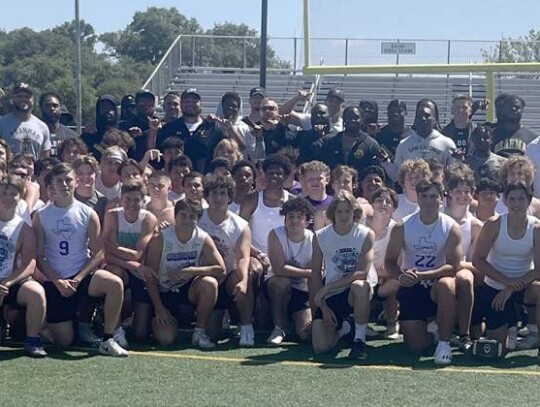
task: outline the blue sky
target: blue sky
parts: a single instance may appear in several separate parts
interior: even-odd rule
[[[450,0],[445,2],[410,0],[405,1],[327,0],[311,0],[311,37],[332,38],[393,39],[487,40],[498,41],[502,36],[511,37],[525,36],[531,28],[540,28],[540,0],[509,1],[505,0]],[[215,22],[225,22],[244,23],[259,30],[261,0],[179,0],[175,1],[113,0],[80,0],[81,17],[92,25],[98,33],[120,30],[128,24],[136,11],[144,11],[148,6],[177,7],[183,15],[196,18],[204,28],[211,28]],[[39,30],[50,28],[74,17],[74,0],[57,0],[50,2],[39,0],[11,1],[5,10],[10,18],[0,19],[0,28],[8,31],[26,26]],[[269,36],[274,37],[302,37],[303,0],[269,0]],[[393,63],[393,57],[380,57],[380,42],[364,43],[354,41],[350,44],[352,59],[348,63]],[[324,55],[326,64],[344,64],[344,42],[326,40],[312,43],[312,62],[316,63]],[[402,57],[402,63],[428,62],[446,63],[446,43],[439,43],[419,43],[416,57]],[[488,43],[462,44],[452,47],[452,62],[473,62],[481,57],[481,50],[490,48]],[[292,41],[270,40],[282,58],[292,60]],[[303,53],[301,43],[297,53]]]
[[[409,0],[405,1],[327,0],[311,0],[312,35],[328,37],[385,38],[476,39],[497,40],[502,36],[523,36],[532,28],[539,28],[540,2],[536,0],[509,1],[505,0],[472,0],[427,1]],[[171,1],[117,0],[80,0],[82,18],[92,24],[98,33],[119,30],[128,24],[134,12],[144,10],[149,6],[176,7],[186,16],[196,18],[206,28],[211,28],[214,22],[230,21],[260,28],[260,0],[183,0]],[[40,0],[9,1],[3,9],[5,18],[0,19],[0,29],[9,30],[26,26],[38,30],[49,28],[73,18],[74,0],[58,0],[47,2]],[[302,31],[302,0],[269,0],[269,34],[275,36],[287,36],[300,35]]]

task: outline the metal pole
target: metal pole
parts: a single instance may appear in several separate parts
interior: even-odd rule
[[[295,36],[293,44],[294,53],[294,57],[293,62],[294,60],[293,66],[293,70],[294,74],[296,74],[297,66],[297,39]]]
[[[76,64],[75,68],[76,84],[76,109],[77,131],[80,135],[82,132],[82,91],[81,68],[81,32],[79,12],[79,0],[75,0],[75,21],[76,51],[75,60]]]
[[[349,40],[347,37],[345,40],[345,66],[349,65],[348,64],[348,54],[349,44]]]
[[[494,72],[486,72],[486,97],[491,103],[488,104],[487,111],[487,120],[490,122],[494,122],[495,118],[495,111],[494,107],[495,93],[494,86],[495,88]]]
[[[260,81],[259,85],[264,88],[266,87],[266,80],[267,58],[267,40],[268,6],[268,0],[262,0],[261,23],[261,39],[260,62]]]
[[[309,15],[310,17],[309,8],[309,0],[304,0],[304,17],[303,15],[304,23],[304,67],[311,67],[310,58],[310,24]]]

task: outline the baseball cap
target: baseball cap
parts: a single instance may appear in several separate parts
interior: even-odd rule
[[[29,85],[25,83],[20,83],[14,87],[12,91],[12,95],[14,95],[22,93],[26,93],[31,96],[33,96],[33,92]]]
[[[143,97],[149,98],[153,98],[155,101],[155,96],[150,90],[146,89],[142,89],[136,93],[135,97],[135,101],[137,101],[141,98],[145,98]]]
[[[404,110],[407,111],[407,107],[406,103],[402,100],[398,99],[394,99],[388,104],[387,109],[388,110],[390,110],[392,108],[399,108]]]
[[[266,89],[262,87],[256,87],[252,89],[251,88],[249,96],[251,97],[259,95],[259,96],[266,97]]]
[[[333,88],[329,90],[326,97],[334,97],[340,99],[343,103],[345,100],[345,98],[343,93],[341,90]]]
[[[121,148],[117,146],[111,146],[106,149],[102,156],[102,160],[109,159],[117,160],[120,164],[128,159],[126,152]]]
[[[193,88],[189,88],[184,91],[181,96],[181,99],[183,99],[189,95],[194,95],[200,99],[201,99],[201,96],[197,89],[192,87]]]
[[[135,96],[131,95],[133,94],[128,94],[123,97],[121,101],[121,106],[127,106],[136,104],[136,101]]]

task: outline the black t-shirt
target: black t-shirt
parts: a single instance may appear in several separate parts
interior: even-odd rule
[[[402,139],[402,133],[396,133],[392,131],[388,125],[380,129],[376,136],[376,140],[379,144],[382,149],[384,149],[390,160],[394,160],[396,150],[398,145]]]
[[[472,122],[465,128],[456,128],[454,123],[452,120],[448,125],[443,128],[442,132],[444,135],[449,137],[455,142],[457,149],[461,150],[465,153],[470,153],[472,140],[471,139],[471,135],[473,128]]]
[[[288,134],[287,127],[280,123],[270,130],[263,129],[263,137],[265,144],[265,149],[266,155],[277,153],[280,148],[287,145],[293,145],[293,138]]]
[[[506,128],[495,123],[493,132],[492,151],[496,154],[506,157],[517,154],[520,155],[525,155],[526,146],[537,137],[540,135],[525,126],[521,126],[516,132],[511,131]]]
[[[380,146],[377,141],[366,133],[362,133],[354,143],[347,155],[343,148],[343,141],[344,133],[341,132],[336,135],[327,135],[317,142],[316,141],[318,159],[326,163],[331,169],[335,168],[339,164],[351,166],[357,170],[359,174],[367,167],[371,165],[381,165],[380,152],[379,154]]]
[[[298,148],[299,150],[298,164],[299,164],[313,160],[316,158],[313,144],[322,138],[320,134],[312,129],[305,131],[299,131],[296,136],[294,140],[294,146]]]
[[[212,161],[215,147],[222,139],[226,138],[215,122],[204,120],[192,133],[187,127],[183,117],[182,117],[165,125],[158,134],[156,144],[158,149],[162,150],[162,144],[165,139],[169,137],[179,137],[184,143],[184,152],[192,161],[194,170],[202,173],[206,173],[208,164]]]
[[[119,126],[120,130],[127,131],[133,127],[137,127],[141,129],[143,133],[143,135],[134,138],[135,143],[135,147],[131,149],[128,155],[132,158],[138,161],[142,160],[147,149],[148,131],[150,127],[150,120],[148,116],[143,117],[136,115],[135,117],[128,121],[121,122]]]
[[[108,203],[108,201],[106,197],[98,191],[96,190],[92,196],[88,198],[78,195],[76,191],[74,194],[75,199],[94,209],[98,215],[101,224],[103,225],[104,218],[105,214],[105,210]]]

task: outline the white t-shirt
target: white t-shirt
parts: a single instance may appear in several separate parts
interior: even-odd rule
[[[16,154],[21,152],[25,152],[33,155],[36,160],[40,158],[43,151],[51,150],[51,145],[50,132],[48,126],[42,121],[32,114],[27,121],[23,121],[14,114],[10,113],[0,118],[0,138],[4,139],[10,147],[12,152]]]

